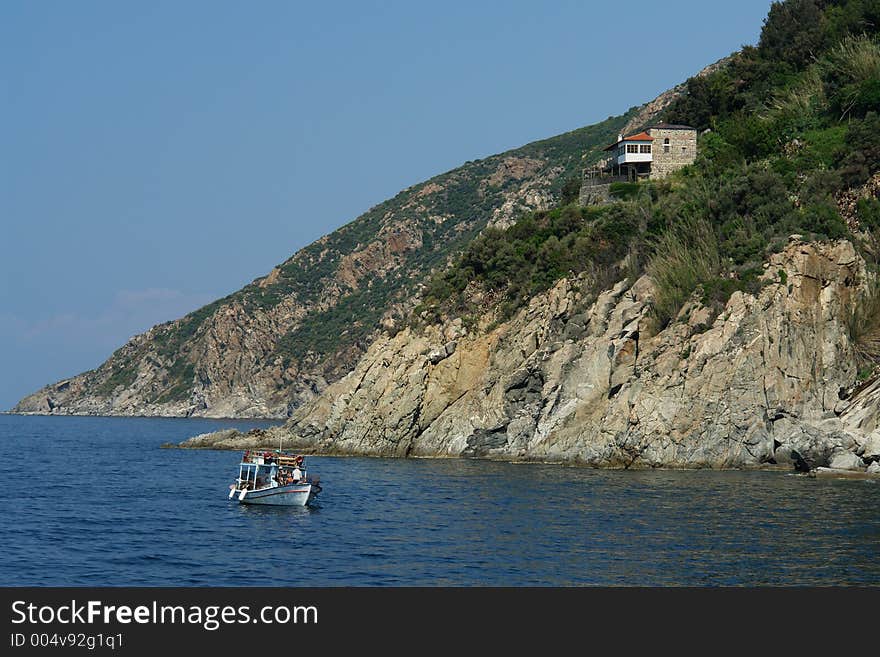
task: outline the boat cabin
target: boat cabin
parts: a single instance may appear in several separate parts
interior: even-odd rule
[[[299,483],[307,480],[307,472],[303,469],[304,465],[303,456],[273,452],[255,452],[247,451],[241,461],[239,476],[237,480],[236,490],[256,490]]]

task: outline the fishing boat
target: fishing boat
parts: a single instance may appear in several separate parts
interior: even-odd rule
[[[229,499],[237,499],[240,504],[278,505],[283,506],[308,506],[322,489],[318,477],[309,477],[305,467],[303,456],[284,452],[280,449],[269,451],[245,451],[239,466],[239,475],[234,484],[230,485]]]

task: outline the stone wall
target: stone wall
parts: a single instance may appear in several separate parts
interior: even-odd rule
[[[652,151],[653,159],[652,165],[651,178],[656,179],[662,178],[686,165],[694,162],[697,152],[697,137],[696,130],[690,129],[649,128],[648,132],[654,139]],[[664,147],[664,141],[669,138],[669,153]]]
[[[611,200],[610,191],[610,183],[597,184],[585,181],[580,188],[579,197],[579,202],[580,206],[595,205],[605,204]]]

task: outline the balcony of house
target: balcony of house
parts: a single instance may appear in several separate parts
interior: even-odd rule
[[[626,176],[631,180],[637,177],[644,177],[650,174],[653,159],[652,152],[652,145],[654,138],[646,131],[625,137],[619,134],[617,141],[602,150],[610,154],[606,162],[606,168],[610,168],[613,175]]]
[[[616,154],[616,161],[617,165],[626,165],[644,163],[652,163],[652,146],[651,142],[641,143],[626,142],[619,145]]]

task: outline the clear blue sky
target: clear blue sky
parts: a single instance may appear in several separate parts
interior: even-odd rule
[[[755,43],[770,0],[631,2],[458,2],[212,2],[179,1],[121,2],[4,0],[0,10],[0,410],[43,384],[95,367],[133,335],[240,288],[305,245],[408,186],[463,163],[601,120],[648,100],[740,46]],[[624,25],[633,42],[624,45],[615,27]]]

